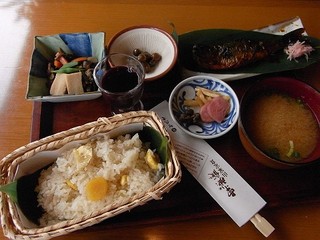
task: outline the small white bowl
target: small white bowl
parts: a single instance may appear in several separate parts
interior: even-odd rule
[[[175,41],[170,34],[158,28],[150,26],[132,26],[121,31],[114,35],[109,42],[107,50],[109,54],[114,53],[124,53],[129,55],[133,55],[133,49],[140,49],[141,51],[145,51],[151,54],[154,53],[159,53],[162,57],[160,61],[154,69],[150,72],[146,74],[145,81],[152,81],[158,79],[162,77],[170,71],[176,63],[178,54],[178,50],[177,45]]]
[[[237,96],[231,87],[223,81],[213,77],[209,76],[196,76],[185,79],[181,82],[175,87],[171,93],[169,100],[169,108],[170,114],[173,119],[182,130],[188,134],[194,137],[204,139],[210,139],[219,137],[225,134],[231,130],[237,122],[239,115],[239,101]],[[215,122],[205,123],[200,120],[195,124],[188,125],[182,123],[179,119],[180,114],[187,111],[188,107],[184,105],[184,101],[186,97],[189,99],[193,99],[196,95],[195,87],[202,87],[207,89],[216,91],[224,95],[228,95],[230,98],[230,110],[229,112],[221,123]],[[199,108],[193,108],[195,113],[199,112]]]

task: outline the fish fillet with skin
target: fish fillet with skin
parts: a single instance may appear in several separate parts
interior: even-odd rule
[[[259,41],[245,40],[236,40],[220,44],[206,45],[198,44],[193,46],[193,57],[197,65],[203,68],[208,69],[214,70],[233,69],[248,65],[266,58],[271,54],[270,50],[265,46],[263,42]]]
[[[289,44],[303,38],[302,33],[303,35],[304,30],[303,28],[299,28],[282,36],[281,39],[277,38],[277,39],[267,41],[259,40],[238,38],[219,42],[214,42],[210,44],[201,44],[201,43],[193,45],[192,52],[192,56],[195,64],[202,69],[211,70],[220,70],[237,69],[267,59],[281,51]]]

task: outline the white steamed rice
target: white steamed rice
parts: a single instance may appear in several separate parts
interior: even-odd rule
[[[108,205],[116,202],[127,201],[130,197],[148,190],[160,179],[162,171],[152,171],[146,163],[144,159],[147,149],[136,134],[132,137],[128,134],[114,139],[109,138],[107,135],[91,141],[83,146],[87,149],[92,149],[92,157],[90,161],[79,164],[79,160],[75,155],[75,149],[68,150],[61,155],[52,166],[42,172],[39,178],[39,184],[36,189],[38,193],[38,202],[45,211],[40,221],[40,226],[45,226],[59,222],[63,220],[73,219],[91,214],[96,211],[100,210]],[[87,199],[85,192],[85,187],[89,180],[98,177],[106,178],[109,188],[107,195],[104,199],[97,201],[91,201]],[[122,175],[127,175],[127,184],[120,185]],[[67,180],[76,186],[76,190],[68,185]]]

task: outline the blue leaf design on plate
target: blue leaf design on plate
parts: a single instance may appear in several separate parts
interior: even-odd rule
[[[92,52],[91,41],[89,34],[85,33],[76,33],[72,34],[61,34],[59,35],[60,37],[66,44],[75,55],[76,56],[80,57],[83,56],[92,56]]]

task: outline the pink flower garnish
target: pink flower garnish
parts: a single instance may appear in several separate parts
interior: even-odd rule
[[[292,43],[288,45],[288,47],[284,50],[287,55],[288,55],[287,59],[291,61],[291,60],[295,60],[297,62],[296,58],[298,58],[304,55],[305,56],[307,61],[308,61],[308,57],[310,54],[314,49],[309,45],[304,45],[305,42],[300,42],[298,39],[297,42],[293,44]]]

